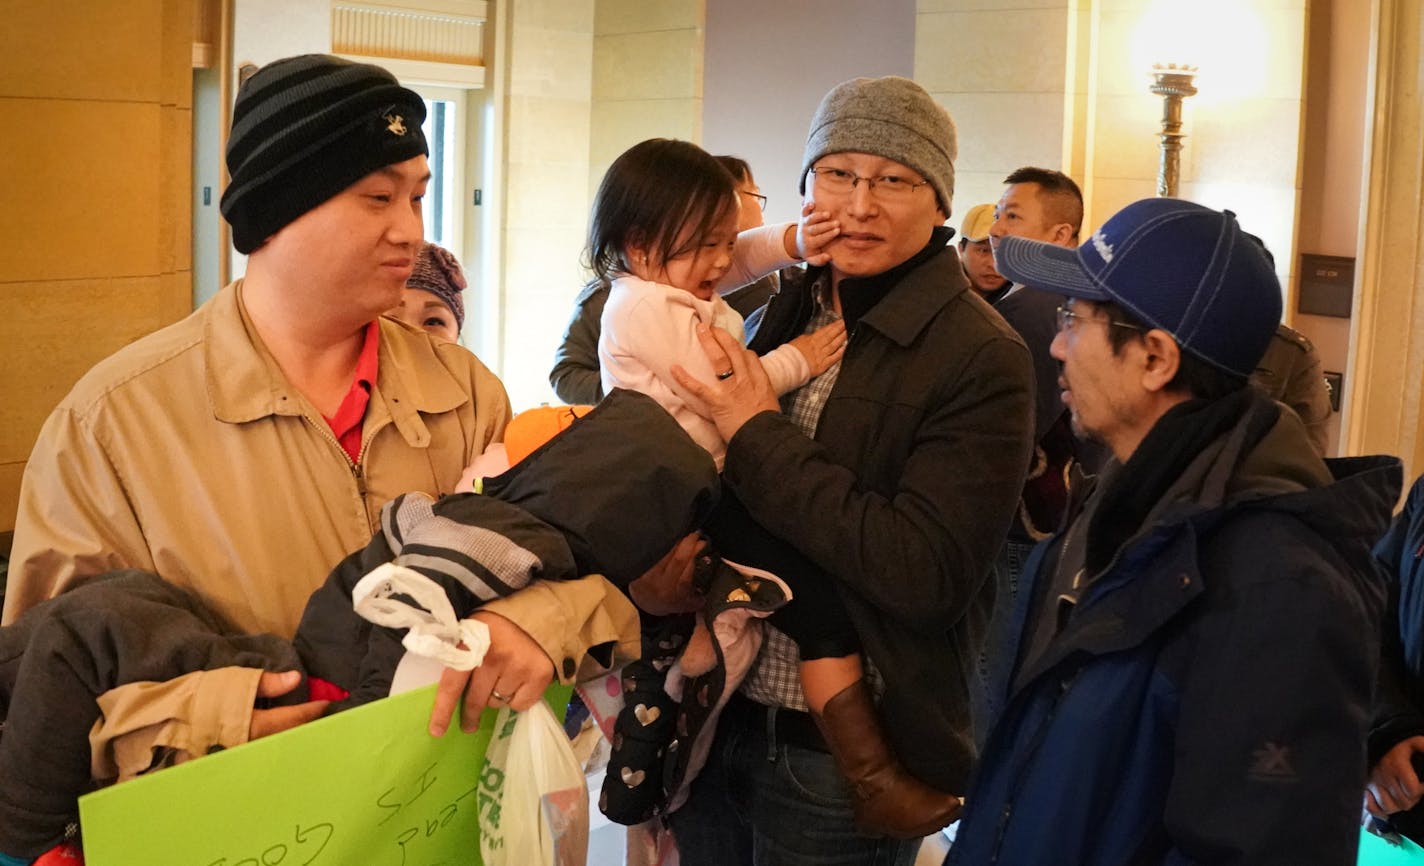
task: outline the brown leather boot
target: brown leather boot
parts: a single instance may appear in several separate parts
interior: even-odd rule
[[[839,769],[851,783],[856,795],[855,810],[856,825],[865,833],[904,839],[921,838],[943,828],[956,820],[962,807],[961,799],[928,786],[908,773],[892,752],[884,735],[869,689],[863,679],[834,695],[821,713],[811,713],[828,745]]]

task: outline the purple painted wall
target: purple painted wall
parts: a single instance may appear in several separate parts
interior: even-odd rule
[[[713,154],[730,153],[748,160],[764,193],[768,195],[767,221],[794,219],[799,214],[798,183],[802,153],[810,119],[821,98],[834,84],[857,76],[913,75],[915,0],[820,0],[814,4],[797,0],[706,0],[705,54],[703,112],[703,146]]]

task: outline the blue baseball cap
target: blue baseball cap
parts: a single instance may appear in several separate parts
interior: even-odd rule
[[[1262,246],[1239,227],[1232,211],[1216,211],[1188,201],[1155,197],[1134,202],[1109,218],[1085,243],[1075,249],[1009,236],[999,240],[995,253],[996,267],[1006,278],[1034,288],[1097,302],[1114,302],[1150,326],[1169,332],[1184,351],[1228,373],[1248,378],[1263,355],[1279,323],[1282,310],[1282,289]]]

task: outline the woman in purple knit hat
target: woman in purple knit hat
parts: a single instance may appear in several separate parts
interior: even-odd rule
[[[458,341],[464,319],[463,291],[467,284],[462,268],[454,255],[442,247],[426,241],[417,256],[400,304],[388,311],[386,315],[451,341]]]

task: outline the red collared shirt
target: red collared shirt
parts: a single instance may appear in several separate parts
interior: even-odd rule
[[[363,346],[357,362],[351,385],[334,417],[323,416],[332,430],[340,444],[354,462],[358,461],[360,455],[362,426],[371,391],[377,375],[379,336],[379,323],[373,320],[366,328]]]

